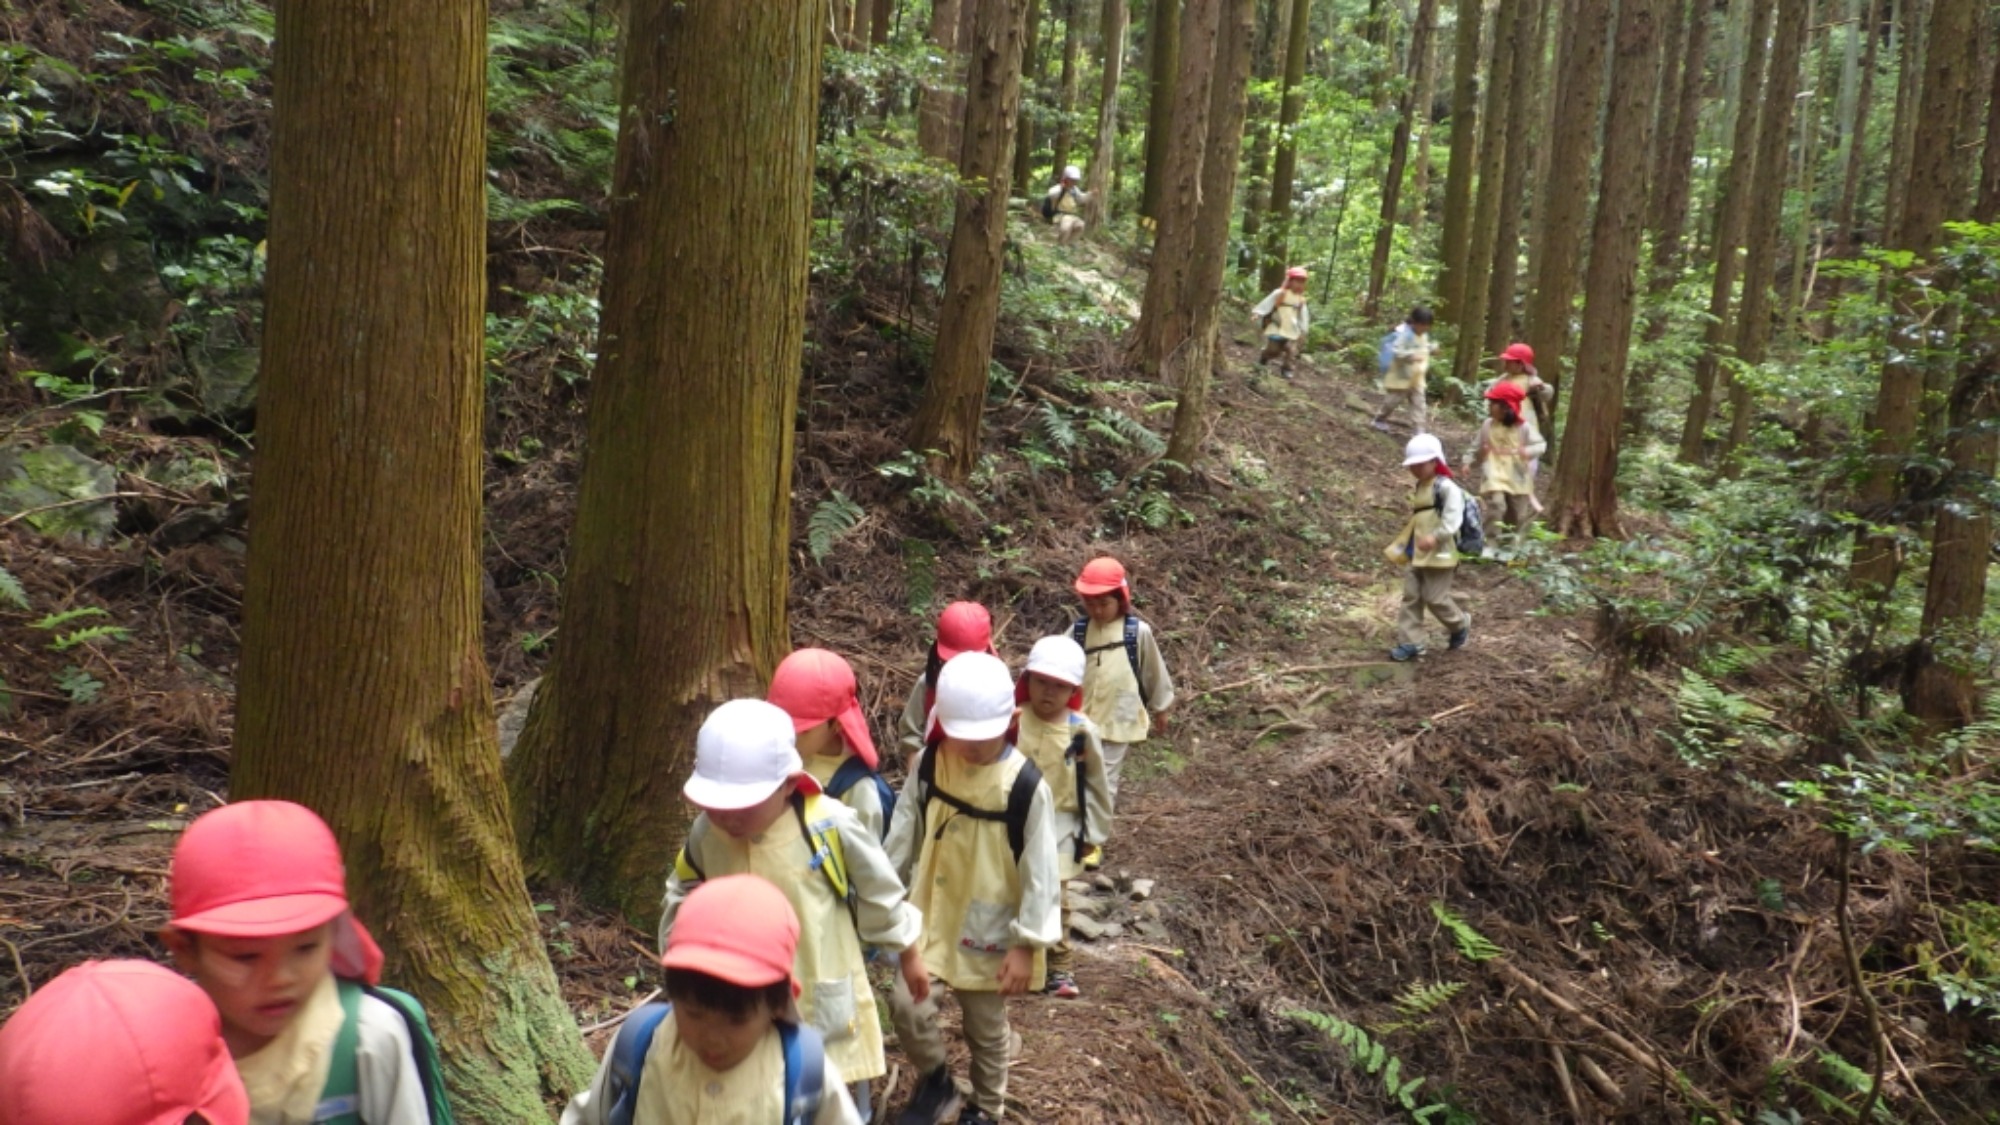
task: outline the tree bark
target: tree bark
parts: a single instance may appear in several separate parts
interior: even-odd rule
[[[1454,322],[1458,327],[1457,346],[1453,354],[1452,378],[1463,385],[1475,381],[1482,361],[1490,277],[1502,199],[1507,153],[1509,104],[1514,94],[1515,31],[1523,21],[1524,0],[1500,5],[1495,14],[1484,103],[1479,115],[1482,126],[1479,144],[1478,176],[1471,225],[1464,253],[1459,300]]]
[[[963,115],[963,98],[954,85],[964,72],[960,41],[961,7],[975,5],[978,0],[933,0],[928,37],[943,61],[944,80],[924,83],[920,93],[918,120],[919,149],[929,158],[956,165],[959,153],[958,127]]]
[[[873,11],[870,41],[873,45],[880,46],[888,44],[893,30],[896,0],[872,0],[871,6]]]
[[[1735,111],[1729,162],[1716,206],[1712,246],[1715,262],[1703,347],[1695,366],[1695,390],[1681,436],[1679,461],[1698,466],[1706,461],[1707,426],[1713,407],[1723,348],[1734,333],[1730,313],[1738,270],[1737,251],[1743,240],[1753,185],[1759,177],[1757,140],[1758,107],[1762,105],[1766,51],[1775,0],[1751,0],[1742,69],[1738,78],[1739,99]]]
[[[1042,21],[1043,0],[1029,0],[1025,26],[1026,34],[1023,48],[1021,94],[1013,151],[1013,182],[1015,194],[1027,197],[1034,193],[1033,159],[1035,140],[1034,123],[1030,108],[1038,92],[1042,59],[1040,26]]]
[[[1061,7],[1064,32],[1059,84],[1057,128],[1053,136],[1051,166],[1056,173],[1070,163],[1074,141],[1074,120],[1078,100],[1080,75],[1079,58],[1081,38],[1077,10],[1079,0],[1062,0]]]
[[[1420,63],[1415,122],[1420,128],[1412,187],[1406,197],[1407,219],[1412,244],[1418,244],[1422,230],[1429,217],[1432,159],[1431,150],[1435,124],[1434,108],[1438,67],[1437,20],[1434,11],[1427,55]]]
[[[1286,33],[1291,0],[1264,0],[1263,15],[1258,21],[1252,66],[1252,92],[1246,111],[1246,122],[1255,122],[1248,160],[1249,178],[1242,193],[1241,247],[1236,265],[1237,272],[1246,274],[1259,267],[1260,230],[1267,204],[1275,128],[1275,105],[1255,89],[1258,85],[1278,79],[1281,62],[1280,48],[1289,41]]]
[[[483,380],[486,5],[482,2],[350,5],[283,0],[278,3],[265,333],[231,798],[285,797],[315,808],[342,841],[356,912],[373,923],[387,954],[390,979],[420,994],[442,1046],[453,1101],[464,1120],[542,1120],[544,1097],[572,1092],[592,1069],[543,947],[508,816],[481,636],[480,559]]]
[[[1436,0],[1420,0],[1411,35],[1409,57],[1410,81],[1401,98],[1397,123],[1394,130],[1371,260],[1368,288],[1364,299],[1363,316],[1372,321],[1379,316],[1380,302],[1385,286],[1415,117],[1418,111],[1418,95],[1424,84],[1424,71],[1431,54],[1430,39],[1436,11]]]
[[[1620,536],[1616,483],[1624,374],[1633,324],[1636,272],[1646,209],[1645,159],[1653,124],[1660,51],[1659,8],[1663,0],[1623,0],[1619,10],[1597,213],[1594,220],[1574,392],[1563,454],[1558,460],[1551,505],[1554,527],[1566,536]]]
[[[1818,174],[1823,123],[1822,101],[1817,91],[1825,85],[1824,75],[1799,96],[1799,107],[1796,180],[1802,204],[1792,243],[1792,259],[1784,302],[1778,311],[1787,335],[1798,331],[1816,283],[1817,250],[1822,244],[1823,231],[1817,218]],[[1832,56],[1831,26],[1815,27],[1817,4],[1808,2],[1808,35],[1819,34],[1821,62]],[[1810,41],[1805,50],[1810,56]]]
[[[1991,222],[2000,217],[2000,58],[1992,68],[1988,103],[1989,121],[1982,153],[1981,172],[1974,213],[1976,221]]]
[[[1847,127],[1842,163],[1842,185],[1832,223],[1838,248],[1835,253],[1842,257],[1852,257],[1858,250],[1857,210],[1866,149],[1866,126],[1872,106],[1873,89],[1876,76],[1883,0],[1864,0],[1865,8],[1862,30],[1866,34],[1852,116]]]
[[[1544,36],[1541,27],[1548,0],[1523,0],[1514,34],[1515,44],[1507,122],[1506,154],[1501,181],[1498,218],[1489,275],[1484,356],[1495,356],[1511,341],[1515,326],[1514,310],[1520,257],[1521,227],[1531,158],[1528,147],[1530,124],[1540,83]],[[1477,379],[1477,366],[1471,375]]]
[[[1464,291],[1475,174],[1479,154],[1478,103],[1483,11],[1481,0],[1458,0],[1454,49],[1453,94],[1450,121],[1451,130],[1442,229],[1440,239],[1435,311],[1440,322],[1456,324]],[[1610,0],[1595,0],[1608,7]]]
[[[1901,0],[1899,75],[1891,138],[1890,170],[1885,188],[1881,219],[1884,245],[1888,245],[1901,222],[1904,192],[1909,180],[1903,170],[1909,169],[1912,156],[1911,146],[1916,129],[1911,119],[1919,104],[1923,79],[1925,30],[1929,5],[1927,0]]]
[[[1086,207],[1089,222],[1094,227],[1100,226],[1110,212],[1110,197],[1115,163],[1119,92],[1123,68],[1127,23],[1126,0],[1102,0],[1100,31],[1104,55],[1097,122],[1095,157],[1086,172],[1086,190],[1090,201]]]
[[[1293,131],[1303,110],[1305,95],[1302,86],[1309,40],[1311,0],[1292,0],[1284,74],[1282,83],[1278,134],[1272,170],[1267,218],[1261,230],[1263,241],[1263,262],[1260,272],[1260,288],[1269,291],[1282,283],[1288,264],[1293,190],[1297,153]]]
[[[1154,252],[1128,362],[1149,376],[1168,374],[1167,361],[1189,340],[1192,310],[1187,301],[1196,245],[1196,219],[1202,203],[1203,166],[1208,149],[1209,115],[1221,17],[1221,0],[1187,0],[1181,32],[1181,69],[1174,83],[1178,101],[1172,112],[1174,125],[1156,220],[1158,224]]]
[[[1141,215],[1157,221],[1166,172],[1176,98],[1175,83],[1181,64],[1181,0],[1153,0],[1151,18],[1147,32],[1150,49],[1149,83],[1150,99],[1145,151],[1145,172],[1142,192]]]
[[[958,196],[945,274],[934,361],[914,423],[911,447],[934,454],[936,469],[949,480],[962,481],[971,471],[978,456],[981,418],[997,316],[1008,199],[1005,184],[1019,102],[1027,0],[978,0],[971,49]]]

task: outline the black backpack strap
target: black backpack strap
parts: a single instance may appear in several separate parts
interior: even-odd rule
[[[1009,844],[1017,864],[1024,852],[1028,816],[1037,785],[1041,783],[1043,775],[1033,761],[1025,757],[1021,768],[1010,788],[1006,808],[1002,813],[976,807],[953,794],[936,786],[934,759],[937,747],[928,748],[918,766],[919,799],[935,798],[962,815],[985,821],[1002,821],[1006,825]]]
[[[1139,618],[1135,615],[1129,614],[1125,617],[1123,643],[1143,705],[1150,711],[1150,699],[1141,668],[1138,643]]]
[[[1072,640],[1080,646],[1084,645],[1088,626],[1088,617],[1078,617],[1073,623],[1071,634]]]
[[[1089,849],[1089,807],[1087,787],[1087,736],[1084,730],[1080,729],[1073,735],[1064,757],[1072,764],[1079,817],[1079,830],[1074,839],[1075,861],[1082,862]]]

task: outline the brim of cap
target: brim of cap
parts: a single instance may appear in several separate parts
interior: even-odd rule
[[[683,785],[683,795],[689,801],[700,808],[731,811],[753,807],[768,799],[787,780],[795,780],[800,792],[816,796],[820,791],[818,784],[807,774],[799,773],[778,781],[732,784],[719,782],[695,774]]]
[[[789,971],[775,969],[764,961],[747,956],[735,950],[700,944],[687,943],[670,948],[661,958],[663,968],[696,971],[744,988],[760,988],[792,979]]]
[[[1434,461],[1442,461],[1445,459],[1440,456],[1423,456],[1419,457],[1406,457],[1402,464],[1404,467],[1408,467],[1428,463]]]
[[[349,911],[349,903],[341,896],[324,891],[247,900],[215,907],[189,916],[173,918],[170,923],[175,929],[222,937],[269,937],[300,933],[330,921]]]
[[[1006,716],[989,719],[969,720],[938,720],[938,725],[948,737],[969,741],[982,741],[1000,737],[1006,734],[1013,721],[1012,713]]]
[[[1073,585],[1076,592],[1084,596],[1099,596],[1121,591],[1123,585],[1115,583],[1109,584],[1087,582],[1079,578]]]
[[[1083,675],[1073,675],[1074,670],[1038,664],[1031,659],[1025,667],[1025,673],[1039,674],[1073,687],[1081,687]],[[1025,674],[1022,681],[1025,683]]]

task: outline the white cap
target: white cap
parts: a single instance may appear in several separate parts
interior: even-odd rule
[[[1016,706],[1013,678],[1003,661],[989,653],[967,652],[953,658],[944,665],[938,677],[932,720],[948,736],[969,741],[982,741],[1003,736],[1011,726]]]
[[[1084,649],[1068,635],[1052,635],[1040,639],[1031,650],[1026,666],[1027,673],[1038,673],[1069,685],[1081,685],[1085,677],[1087,658]]]
[[[1074,164],[1065,166],[1063,173],[1064,178],[1080,181],[1083,177],[1082,170]]]
[[[1413,436],[1406,445],[1403,466],[1417,465],[1433,461],[1445,462],[1445,456],[1441,441],[1435,435],[1424,433]]]
[[[793,721],[786,711],[766,701],[742,699],[726,702],[712,712],[698,731],[694,772],[682,789],[689,802],[706,809],[735,810],[752,807],[767,799],[788,780],[798,775],[803,790],[817,792],[797,752]]]

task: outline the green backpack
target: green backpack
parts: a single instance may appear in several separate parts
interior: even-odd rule
[[[431,1125],[455,1125],[441,1074],[439,1048],[422,1006],[413,996],[394,989],[366,985],[342,978],[336,982],[344,1019],[335,1041],[330,1071],[314,1116],[314,1122],[338,1125],[366,1125],[360,1113],[358,1062],[359,1014],[363,996],[371,996],[385,1003],[404,1019],[410,1034],[417,1071],[421,1079]]]

